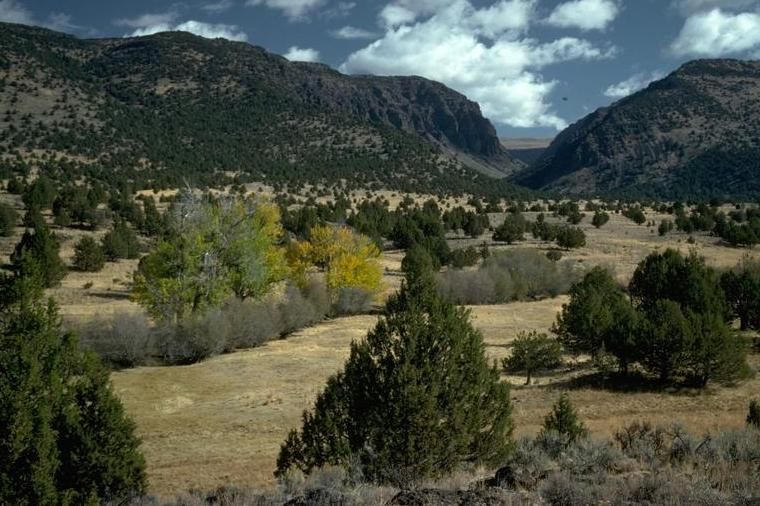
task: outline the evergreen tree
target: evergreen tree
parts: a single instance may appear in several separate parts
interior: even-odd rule
[[[508,244],[524,240],[524,235],[527,225],[522,215],[518,213],[519,214],[509,213],[504,222],[494,231],[493,238],[494,241],[505,242]]]
[[[760,403],[756,400],[750,401],[748,413],[746,420],[747,425],[755,428],[760,429]]]
[[[120,403],[110,389],[108,373],[93,355],[80,351],[73,335],[61,333],[56,307],[50,301],[47,305],[40,302],[41,286],[35,284],[33,277],[2,278],[0,309],[0,398],[0,497],[0,503],[27,505],[90,504],[123,499],[144,493],[146,486],[144,462],[138,450],[139,441],[134,435],[134,425],[125,416]]]
[[[138,258],[141,251],[140,245],[136,235],[132,229],[122,220],[116,220],[111,231],[105,234],[102,240],[102,245],[104,253],[109,261],[116,261],[120,259],[133,259]]]
[[[86,272],[98,272],[105,266],[105,255],[101,246],[90,236],[83,236],[75,246],[75,253],[73,262],[75,269]]]
[[[580,228],[564,226],[558,229],[556,233],[556,241],[558,246],[566,250],[584,247],[586,244],[586,237],[584,232]]]
[[[586,353],[595,357],[603,347],[607,347],[606,341],[613,327],[620,317],[626,310],[625,306],[630,306],[623,292],[607,270],[600,267],[595,267],[585,275],[583,280],[573,286],[570,291],[570,301],[563,306],[552,331],[559,336],[560,341],[567,350],[576,353]]]
[[[62,280],[66,273],[66,268],[59,255],[60,245],[46,225],[40,224],[32,230],[26,230],[11,256],[11,261],[19,276],[40,276],[40,280],[45,287],[54,287]]]
[[[542,369],[551,369],[559,367],[562,362],[562,348],[560,343],[544,334],[539,334],[534,331],[530,333],[521,332],[512,344],[512,352],[511,356],[503,360],[504,369],[508,372],[526,372],[526,385],[531,385],[532,373]]]
[[[733,316],[739,319],[741,330],[751,329],[756,330],[760,329],[760,261],[745,257],[736,268],[723,273],[721,277],[721,284]]]
[[[377,481],[398,482],[410,477],[440,476],[464,461],[496,464],[502,460],[511,448],[512,425],[508,386],[500,381],[497,369],[488,365],[481,334],[471,326],[468,311],[444,302],[436,293],[433,279],[428,275],[407,284],[388,300],[383,317],[363,342],[352,344],[351,353],[343,371],[329,379],[326,388],[319,396],[313,411],[304,413],[302,431],[291,433],[281,449],[276,474],[281,475],[294,466],[305,472],[326,464],[346,465],[357,458],[363,464],[366,475]]]
[[[587,436],[588,432],[583,423],[579,419],[576,411],[572,405],[568,395],[564,392],[552,407],[551,411],[545,418],[543,423],[542,432],[555,432],[566,438],[567,443],[572,443]]]
[[[597,210],[594,215],[592,219],[592,225],[597,228],[600,228],[606,224],[610,220],[609,214],[601,210]]]

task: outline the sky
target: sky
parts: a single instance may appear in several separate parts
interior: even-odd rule
[[[81,0],[0,0],[0,21],[43,26],[87,38],[139,36],[170,30],[188,31],[204,37],[221,37],[260,46],[294,61],[318,61],[347,74],[418,75],[441,82],[479,103],[483,112],[504,137],[551,137],[574,121],[637,90],[677,69],[681,64],[692,59],[722,57],[760,60],[760,0],[251,0],[133,0],[127,1]]]

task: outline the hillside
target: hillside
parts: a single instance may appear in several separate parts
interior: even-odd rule
[[[333,183],[343,179],[350,184],[412,190],[472,189],[494,186],[482,173],[501,178],[521,166],[501,145],[492,124],[482,116],[478,105],[441,84],[416,77],[346,76],[320,64],[293,63],[253,45],[220,39],[210,40],[178,31],[137,38],[82,40],[50,30],[0,23],[0,146],[4,152],[0,178],[38,166],[50,170],[65,170],[68,175],[89,175],[107,179],[124,176],[142,185],[162,186],[187,182],[198,185],[216,183],[235,174],[241,181],[256,180],[277,183]]]
[[[652,83],[645,89],[585,117],[562,132],[538,160],[514,178],[515,182],[528,186],[574,194],[595,194],[644,195],[675,198],[691,198],[727,195],[752,197],[760,193],[760,61],[698,60],[686,64],[662,80]]]

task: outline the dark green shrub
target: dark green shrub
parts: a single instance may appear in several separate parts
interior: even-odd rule
[[[26,230],[11,256],[11,262],[19,276],[39,278],[44,287],[57,286],[66,274],[66,268],[59,255],[60,245],[47,226],[40,224],[32,230]]]
[[[749,404],[748,414],[746,420],[747,425],[760,429],[760,404],[757,400],[752,400]]]
[[[83,236],[75,246],[75,253],[73,261],[75,269],[85,272],[98,272],[105,266],[105,255],[101,246],[90,236]]]
[[[0,203],[0,236],[6,237],[11,236],[18,222],[18,214],[12,206],[4,203]]]
[[[281,448],[276,474],[280,476],[295,467],[307,473],[326,464],[347,465],[358,458],[363,464],[365,475],[374,480],[395,482],[445,474],[464,461],[496,463],[505,457],[511,446],[511,412],[508,387],[499,381],[498,371],[488,366],[481,334],[471,326],[467,311],[444,302],[437,296],[429,278],[423,277],[390,298],[380,321],[363,342],[353,344],[350,356],[342,372],[330,378],[325,389],[318,397],[313,411],[304,412],[302,431],[292,431]]]
[[[571,403],[568,395],[564,392],[552,407],[551,412],[545,417],[541,431],[545,433],[552,432],[559,434],[569,443],[573,443],[587,436],[588,432],[583,423],[579,419],[577,413]]]
[[[592,225],[597,228],[600,228],[606,224],[610,220],[609,214],[601,210],[597,210],[594,215],[592,219]]]

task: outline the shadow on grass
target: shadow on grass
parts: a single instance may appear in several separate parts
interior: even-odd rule
[[[672,395],[691,396],[703,395],[710,392],[710,388],[700,388],[686,382],[673,382],[663,383],[659,379],[636,372],[627,374],[617,373],[605,373],[598,371],[590,371],[589,374],[582,375],[554,382],[549,386],[552,388],[572,390],[581,389],[592,389],[623,393],[664,393]]]

